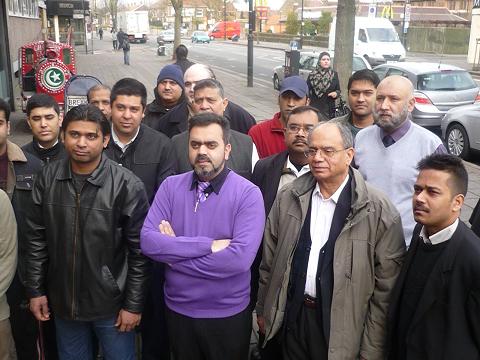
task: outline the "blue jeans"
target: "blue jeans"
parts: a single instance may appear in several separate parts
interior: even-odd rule
[[[127,51],[124,50],[123,52],[124,54],[124,64],[126,65],[130,65],[129,59],[129,55],[130,51],[129,50]]]
[[[60,360],[93,360],[92,337],[92,330],[98,339],[104,355],[105,360],[135,360],[135,331],[125,332],[119,332],[114,325],[116,321],[116,317],[103,320],[89,321],[63,320],[63,319],[55,318],[58,353]]]

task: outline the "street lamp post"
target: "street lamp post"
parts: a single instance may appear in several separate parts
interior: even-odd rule
[[[253,31],[255,23],[255,15],[253,7],[253,0],[248,0],[249,6],[249,15],[248,34],[248,38],[247,61],[247,87],[253,87]]]
[[[226,17],[227,12],[226,7],[226,0],[224,0],[224,12],[223,16],[224,24],[223,23],[224,29],[224,40],[226,40],[226,19],[227,15]]]
[[[303,44],[304,28],[304,0],[302,0],[301,3],[301,29],[300,44],[300,48],[303,48]]]
[[[83,20],[84,27],[85,41],[84,39],[85,47],[85,53],[88,54],[87,34],[87,30],[85,14],[85,5],[84,0],[82,0],[82,4]]]

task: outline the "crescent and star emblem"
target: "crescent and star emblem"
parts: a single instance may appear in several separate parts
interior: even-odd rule
[[[56,68],[50,68],[45,72],[44,77],[44,78],[46,85],[52,88],[57,88],[61,86],[64,82],[65,78],[63,73],[60,69]]]

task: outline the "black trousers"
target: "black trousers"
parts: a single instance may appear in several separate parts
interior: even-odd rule
[[[174,360],[247,360],[248,358],[251,329],[252,317],[248,307],[243,311],[231,317],[223,318],[195,319],[177,313],[167,308],[167,322],[171,348]]]
[[[307,307],[302,305],[296,323],[286,325],[284,338],[282,343],[283,347],[283,360],[319,360],[328,359],[328,347],[325,341],[324,335],[316,313],[316,309]]]

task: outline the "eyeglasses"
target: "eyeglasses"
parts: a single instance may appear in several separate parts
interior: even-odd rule
[[[315,157],[318,153],[323,157],[328,158],[333,158],[337,153],[348,149],[349,148],[346,148],[338,150],[331,148],[320,148],[318,149],[312,148],[307,149],[304,153],[307,158],[311,158]]]
[[[302,126],[294,124],[289,124],[286,129],[289,132],[293,134],[297,134],[301,131],[299,130],[303,130],[305,134],[308,134],[313,130],[314,126],[312,125]]]

